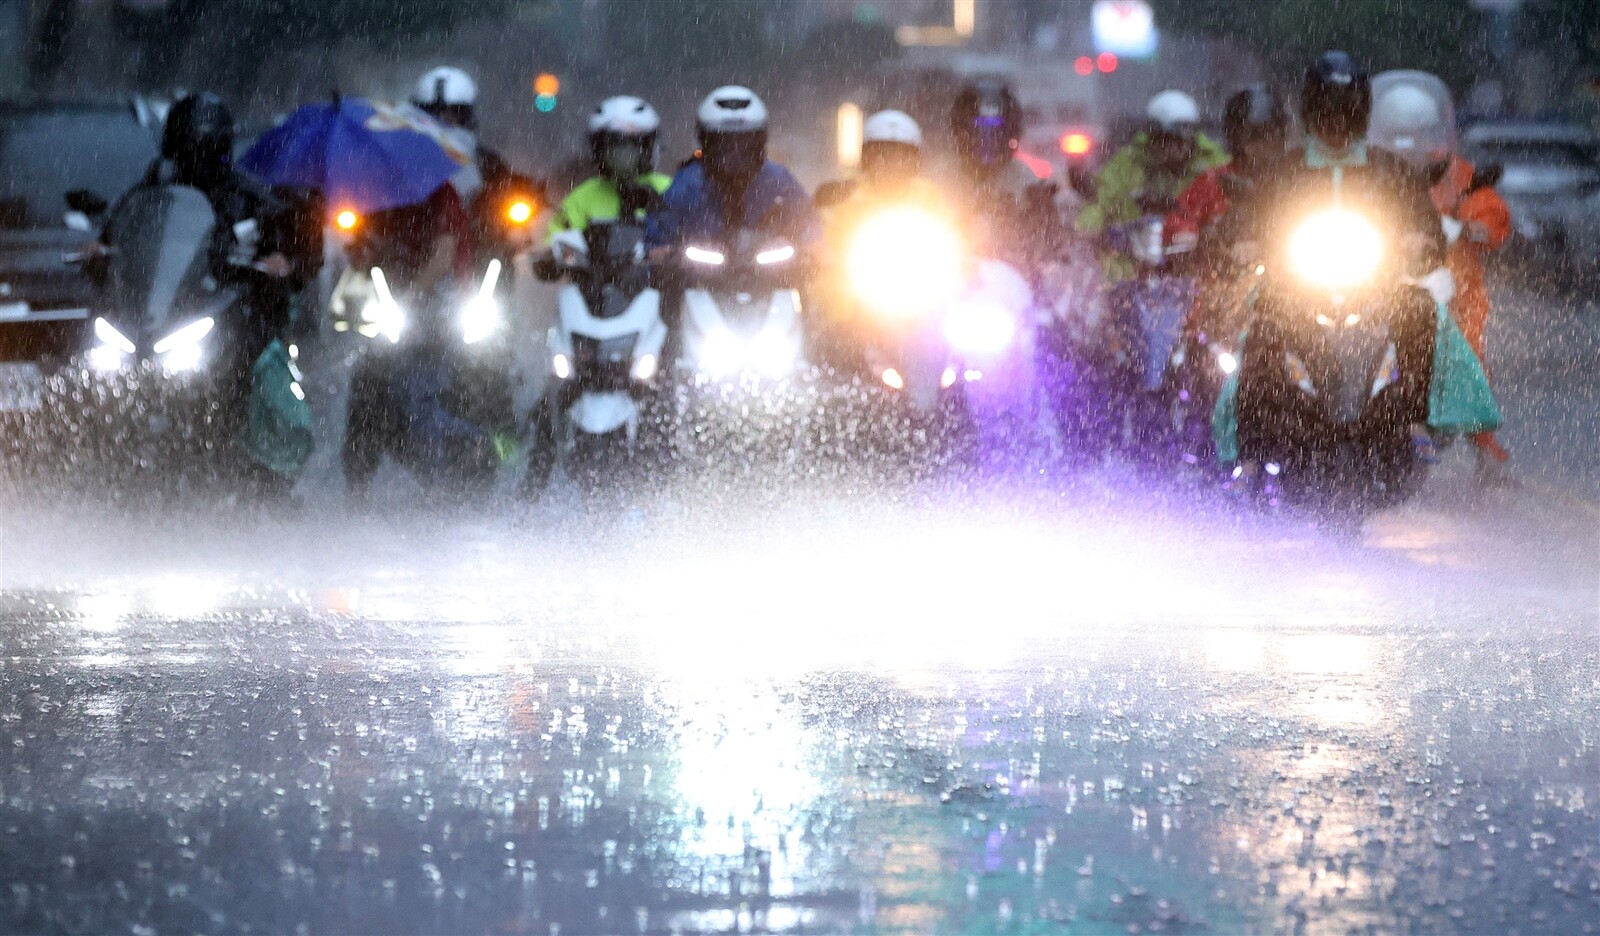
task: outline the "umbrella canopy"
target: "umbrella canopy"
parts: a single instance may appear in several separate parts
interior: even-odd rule
[[[427,198],[470,160],[470,155],[451,145],[444,127],[414,108],[376,103],[360,98],[339,98],[332,101],[303,106],[261,137],[240,160],[240,167],[272,185],[321,190],[330,206],[367,213],[418,203]]]

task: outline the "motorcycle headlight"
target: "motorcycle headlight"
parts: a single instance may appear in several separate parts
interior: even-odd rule
[[[469,345],[477,343],[490,337],[500,329],[504,320],[503,312],[495,294],[502,266],[501,260],[495,259],[490,261],[483,281],[477,293],[465,305],[461,314],[462,333],[464,342]]]
[[[699,369],[712,377],[722,377],[737,373],[745,367],[748,361],[747,350],[743,342],[734,334],[725,330],[715,330],[706,335],[700,348],[699,361]]]
[[[1359,214],[1341,209],[1331,209],[1313,215],[1301,222],[1291,235],[1288,247],[1290,265],[1294,272],[1311,285],[1330,290],[1347,289],[1361,285],[1372,278],[1380,265],[1385,247],[1383,238],[1376,226]]]
[[[945,324],[945,337],[957,351],[981,354],[992,354],[1003,350],[1011,344],[1017,329],[1016,316],[1000,306],[987,303],[965,303],[957,305],[951,312]]]
[[[88,358],[91,367],[98,371],[113,371],[121,368],[126,358],[136,353],[136,347],[133,341],[125,336],[104,318],[95,318],[93,328],[98,344],[89,351]]]
[[[889,317],[909,318],[921,316],[953,297],[960,287],[964,252],[961,238],[954,226],[935,214],[915,208],[897,208],[881,212],[866,219],[855,232],[846,254],[846,271],[852,291],[872,312]]]
[[[634,379],[641,382],[648,382],[655,376],[659,368],[659,360],[657,355],[647,353],[639,357],[633,365],[631,373]]]
[[[215,319],[208,316],[191,323],[171,333],[154,344],[152,349],[160,359],[163,366],[169,372],[178,373],[194,370],[200,366],[202,359],[202,340],[215,328]]]
[[[386,277],[381,268],[374,267],[370,272],[374,295],[363,306],[360,317],[361,323],[356,330],[364,337],[373,338],[381,335],[388,338],[391,343],[397,343],[406,325],[406,314],[395,299],[387,283]]]
[[[725,263],[726,257],[722,252],[708,248],[691,245],[685,248],[685,255],[688,260],[702,265],[719,266]]]

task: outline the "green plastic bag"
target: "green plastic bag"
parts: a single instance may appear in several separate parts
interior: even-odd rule
[[[252,365],[251,383],[246,420],[241,430],[240,443],[251,458],[278,475],[290,479],[297,477],[312,452],[311,414],[298,380],[298,373],[283,343],[274,339]]]
[[[1481,363],[1445,306],[1439,305],[1437,312],[1438,321],[1429,400],[1429,427],[1437,431],[1449,434],[1465,434],[1492,431],[1501,425],[1502,416]]]

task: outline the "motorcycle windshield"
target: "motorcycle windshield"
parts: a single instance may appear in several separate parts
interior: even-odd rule
[[[1371,145],[1388,151],[1417,166],[1425,166],[1442,160],[1455,151],[1457,143],[1456,123],[1452,95],[1443,81],[1430,73],[1412,70],[1395,70],[1381,73],[1372,79],[1373,107],[1367,138]]]
[[[142,342],[184,323],[182,313],[198,309],[208,293],[208,249],[217,218],[205,196],[196,189],[179,186],[152,186],[134,190],[120,202],[105,227],[110,251],[103,314],[127,334]]]

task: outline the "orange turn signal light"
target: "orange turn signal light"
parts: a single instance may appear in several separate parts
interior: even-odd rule
[[[531,221],[535,213],[533,204],[525,200],[517,200],[507,205],[506,216],[511,223],[518,225],[526,224]]]
[[[336,227],[343,231],[352,231],[359,226],[361,218],[355,211],[346,209],[337,213],[334,220]]]

